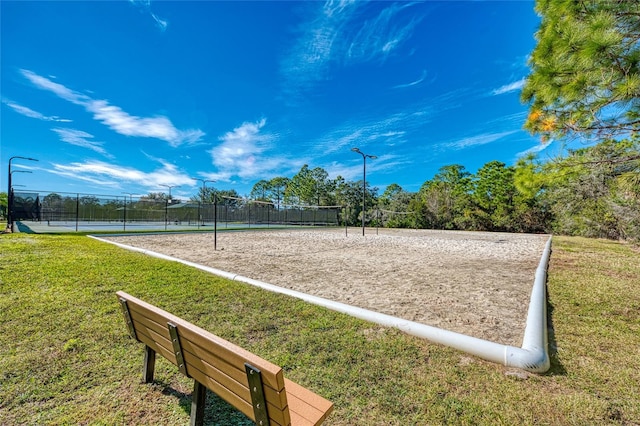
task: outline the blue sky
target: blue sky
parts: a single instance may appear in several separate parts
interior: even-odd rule
[[[180,197],[194,196],[201,184],[192,177],[217,181],[206,185],[247,195],[256,181],[281,176],[292,177],[304,164],[325,169],[332,179],[339,175],[353,182],[362,179],[362,157],[350,151],[353,146],[379,158],[367,162],[367,181],[382,190],[392,182],[415,192],[443,166],[460,163],[472,173],[491,159],[513,164],[524,152],[550,150],[521,128],[528,110],[519,97],[539,20],[532,1],[320,2],[124,1],[0,2],[1,32],[0,188],[6,192],[7,160],[13,156],[35,157],[40,161],[13,160],[12,169],[33,173],[13,173],[13,183],[22,189],[112,195],[169,191],[164,185],[176,185],[171,194]]]

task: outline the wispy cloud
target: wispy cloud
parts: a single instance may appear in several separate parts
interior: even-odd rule
[[[425,129],[434,118],[445,111],[460,107],[462,103],[476,97],[480,92],[475,92],[465,89],[460,89],[451,92],[447,92],[419,103],[408,105],[403,110],[393,111],[383,116],[375,116],[358,119],[353,119],[345,122],[315,140],[310,141],[310,145],[320,154],[327,154],[352,147],[356,145],[381,144],[386,147],[404,144],[411,138],[411,134],[418,132],[424,133]]]
[[[389,116],[379,119],[371,119],[360,121],[355,120],[344,123],[321,137],[311,142],[312,147],[321,155],[333,153],[342,150],[347,150],[353,147],[358,146],[362,147],[373,144],[396,145],[406,142],[406,133],[414,128],[421,121],[419,117],[423,120],[426,118],[424,112],[414,111],[408,111],[389,115]]]
[[[423,82],[426,79],[427,73],[424,69],[420,78],[414,81],[408,83],[396,85],[397,86],[393,86],[394,89],[398,89],[412,87],[418,85]]]
[[[206,174],[207,178],[223,181],[228,181],[235,177],[245,180],[258,177],[263,178],[274,171],[286,165],[293,166],[293,163],[300,163],[283,157],[265,155],[270,148],[276,136],[262,131],[266,124],[266,118],[255,122],[247,122],[218,138],[221,144],[210,150],[212,161],[218,171],[214,173]]]
[[[193,143],[198,141],[204,136],[204,132],[197,129],[193,129],[184,131],[176,128],[167,117],[162,116],[148,117],[141,117],[130,115],[117,106],[109,105],[105,100],[93,100],[85,105],[86,109],[94,114],[94,119],[98,120],[116,132],[127,136],[156,138],[168,142],[171,146],[175,147],[185,143]]]
[[[59,122],[70,122],[73,120],[61,118],[57,116],[47,116],[43,114],[25,106],[21,105],[9,100],[3,98],[1,102],[12,108],[16,112],[27,117],[36,119],[44,121]]]
[[[307,89],[319,81],[329,78],[330,68],[334,66],[342,66],[374,60],[384,60],[404,43],[411,35],[420,18],[414,16],[400,20],[400,12],[416,3],[397,4],[393,3],[387,5],[370,19],[362,20],[363,12],[366,8],[373,9],[367,2],[353,1],[335,1],[329,0],[321,6],[313,2],[307,3],[316,8],[313,17],[301,27],[300,33],[288,56],[282,61],[281,69],[291,92]],[[375,3],[376,8],[386,3]]]
[[[155,24],[162,32],[166,31],[169,22],[165,19],[160,18],[160,17],[151,11],[151,0],[129,0],[132,4],[140,9],[144,12],[149,14],[155,23]]]
[[[519,80],[502,86],[498,88],[493,90],[492,93],[494,95],[499,95],[512,92],[519,91],[524,85],[526,80],[527,79],[523,78]]]
[[[92,140],[94,136],[86,132],[80,130],[67,128],[54,128],[51,130],[58,134],[61,140],[72,145],[89,149],[110,158],[114,157],[103,148],[104,143]]]
[[[548,141],[541,143],[539,143],[528,149],[524,151],[518,152],[516,155],[516,159],[520,159],[518,158],[524,157],[530,154],[536,154],[543,151],[549,147],[554,141],[552,140],[548,140]]]
[[[111,105],[105,100],[96,100],[84,94],[77,92],[28,70],[21,70],[22,75],[38,88],[52,92],[61,98],[77,105],[83,106],[87,112],[92,113],[95,120],[99,121],[114,131],[125,136],[156,138],[164,141],[175,147],[185,143],[193,143],[198,141],[206,134],[198,129],[178,130],[169,119],[163,116],[145,117],[134,116],[124,111],[119,107]]]
[[[70,89],[45,77],[39,75],[29,70],[23,69],[21,71],[22,75],[38,88],[52,92],[61,98],[75,104],[82,105],[91,99],[88,96],[81,94]]]
[[[334,179],[340,176],[347,180],[356,181],[361,180],[363,176],[363,165],[362,158],[358,155],[353,154],[351,161],[333,162],[323,167],[327,172],[330,178]],[[372,173],[381,173],[387,171],[393,171],[406,166],[410,161],[400,156],[392,154],[379,155],[376,159],[369,159],[367,162],[367,174]]]
[[[444,148],[458,150],[465,149],[470,147],[489,144],[494,142],[505,137],[513,134],[519,131],[517,130],[506,131],[493,133],[485,133],[464,138],[449,142],[444,143],[439,145]]]
[[[146,172],[133,168],[120,166],[100,161],[88,161],[86,162],[76,162],[69,164],[60,164],[54,163],[53,168],[50,172],[55,174],[73,179],[92,183],[107,188],[127,188],[134,184],[144,186],[151,190],[155,190],[162,185],[178,185],[193,186],[193,180],[187,175],[176,168],[176,166],[166,162],[162,162],[162,167],[150,172]]]
[[[358,62],[379,59],[383,60],[410,37],[416,25],[420,21],[420,17],[413,17],[405,22],[401,22],[399,13],[417,3],[392,3],[371,20],[367,20],[362,23],[357,32],[350,42],[347,51],[347,59]]]

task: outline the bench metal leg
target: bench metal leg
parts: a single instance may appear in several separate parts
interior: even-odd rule
[[[194,389],[192,397],[192,402],[190,422],[190,426],[202,426],[204,419],[204,413],[206,397],[206,387],[194,379]]]
[[[155,362],[156,356],[156,352],[148,346],[145,345],[145,350],[143,372],[143,383],[152,383],[154,378]]]

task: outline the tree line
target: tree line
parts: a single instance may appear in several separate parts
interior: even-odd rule
[[[360,226],[363,213],[367,226],[453,230],[547,233],[640,241],[640,135],[621,140],[610,139],[588,147],[569,151],[567,155],[550,161],[543,161],[531,154],[510,167],[499,161],[489,161],[472,174],[461,164],[445,165],[416,192],[407,191],[397,184],[391,184],[382,192],[367,183],[364,211],[362,181],[349,181],[340,176],[332,180],[324,169],[305,165],[292,177],[277,177],[255,183],[249,195],[251,200],[266,203],[269,208],[281,210],[286,205],[321,206],[341,206],[340,221],[348,226]],[[74,212],[80,207],[84,216],[105,219],[104,210],[115,212],[122,208],[122,200],[101,199],[92,196],[66,197],[52,192],[41,199],[43,207],[58,206],[57,210]],[[213,187],[202,188],[188,202],[223,203],[231,206],[242,201],[236,190],[219,190]],[[165,202],[176,205],[180,200],[159,191],[140,197],[132,207],[149,209],[165,207]]]
[[[307,164],[293,177],[278,177],[257,182],[249,193],[252,199],[269,203],[275,208],[285,204],[295,204],[329,206],[343,206],[342,219],[348,225],[356,226],[361,223],[362,213],[368,226],[454,230],[550,233],[619,239],[640,240],[640,138],[636,137],[622,141],[608,140],[592,146],[570,151],[564,157],[544,162],[532,155],[525,157],[511,167],[500,161],[489,161],[473,174],[460,164],[442,166],[433,178],[424,182],[417,192],[409,192],[396,183],[389,185],[381,195],[378,188],[366,185],[366,204],[363,214],[363,181],[348,181],[341,177],[330,179],[327,172],[319,167],[311,169]]]

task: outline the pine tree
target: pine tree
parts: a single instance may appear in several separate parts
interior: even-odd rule
[[[640,130],[640,2],[633,0],[537,0],[536,9],[543,19],[536,35],[538,43],[530,58],[531,73],[528,77],[522,93],[522,100],[530,104],[530,112],[525,127],[533,133],[542,135],[544,139],[569,136],[596,137],[625,137]]]

